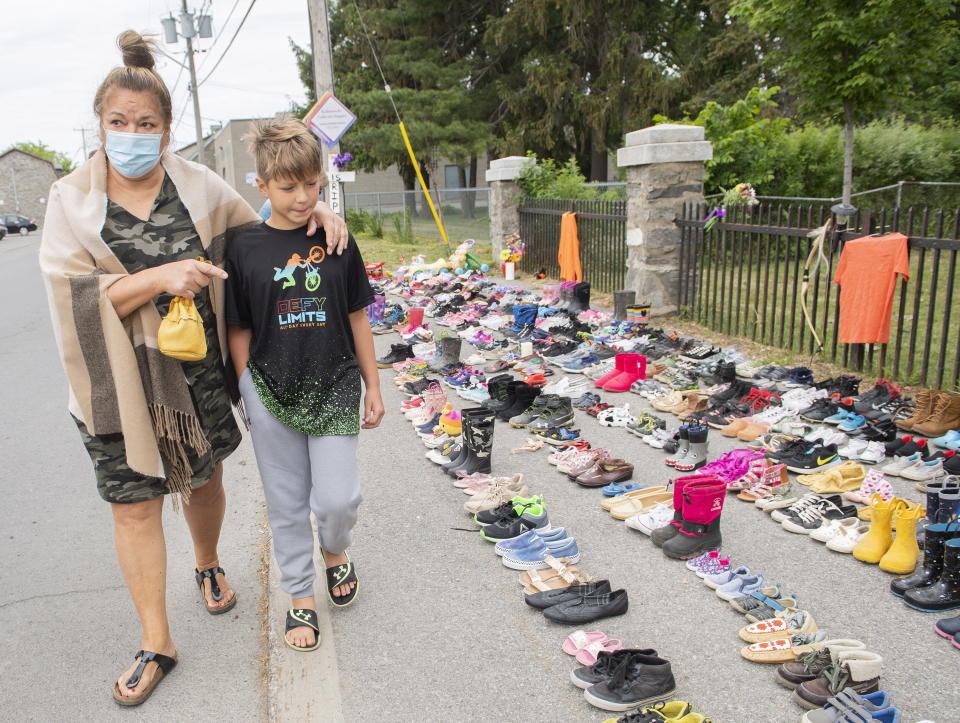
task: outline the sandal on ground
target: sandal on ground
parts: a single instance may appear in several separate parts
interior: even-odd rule
[[[284,640],[289,647],[297,651],[306,652],[316,650],[320,644],[320,633],[317,614],[315,610],[309,609],[291,609],[287,611],[285,627]],[[297,646],[290,642],[286,635],[290,631],[299,627],[307,627],[313,629],[315,633],[315,644],[311,646]]]
[[[202,601],[209,614],[214,615],[219,615],[227,612],[235,606],[237,601],[237,596],[235,590],[232,600],[224,606],[210,606],[204,593],[204,580],[209,579],[211,584],[211,596],[214,602],[219,602],[224,598],[224,594],[220,587],[216,577],[217,574],[226,574],[220,566],[216,566],[202,571],[195,569],[195,579],[198,585],[200,592]]]
[[[350,605],[355,599],[359,590],[359,583],[353,563],[348,559],[347,563],[330,567],[326,569],[327,590],[329,599],[334,606],[339,607],[345,607]],[[352,582],[356,583],[348,595],[334,596],[333,590],[339,586],[346,585]]]
[[[520,447],[511,450],[511,454],[515,454],[528,451],[536,451],[540,449],[544,446],[544,441],[531,438],[528,437],[524,445]]]
[[[140,661],[137,667],[125,683],[125,687],[129,689],[136,688],[141,680],[147,664],[151,662],[155,663],[157,667],[148,685],[136,695],[126,696],[121,693],[118,681],[113,684],[113,698],[119,705],[128,707],[137,706],[146,701],[159,683],[177,665],[177,659],[161,654],[149,651],[140,650],[135,654],[135,659]]]

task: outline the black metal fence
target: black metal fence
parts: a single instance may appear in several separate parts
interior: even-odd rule
[[[523,198],[519,207],[521,236],[527,247],[520,266],[524,272],[533,273],[545,268],[548,277],[559,278],[558,256],[561,216],[567,212],[576,212],[580,245],[580,257],[584,278],[595,290],[609,292],[622,288],[625,279],[627,251],[626,242],[626,200],[574,200],[534,198]]]
[[[810,276],[806,302],[813,324],[825,345],[820,352],[804,318],[801,303],[805,264],[814,240],[807,234],[824,224],[831,214],[825,204],[804,205],[764,204],[750,208],[735,208],[709,231],[704,231],[705,204],[685,204],[677,223],[681,229],[679,306],[691,319],[719,332],[802,353],[817,354],[834,363],[918,385],[959,390],[960,386],[960,326],[954,318],[954,291],[958,284],[957,257],[960,250],[960,210],[913,208],[859,212],[844,230],[833,231],[824,245],[825,262]],[[898,281],[893,302],[890,342],[886,344],[852,345],[838,343],[839,294],[833,280],[844,242],[871,233],[889,233],[897,231],[909,237],[910,279]]]

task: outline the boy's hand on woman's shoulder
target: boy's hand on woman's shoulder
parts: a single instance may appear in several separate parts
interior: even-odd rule
[[[323,227],[327,242],[327,253],[341,255],[347,246],[349,236],[345,221],[331,209],[329,205],[319,200],[307,225],[307,235],[312,236],[318,228]]]

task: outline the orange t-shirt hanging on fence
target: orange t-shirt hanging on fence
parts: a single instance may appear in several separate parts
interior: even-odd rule
[[[583,277],[580,259],[580,244],[576,219],[576,214],[572,212],[566,212],[561,216],[560,237],[558,255],[558,261],[560,269],[560,280],[565,281],[582,281]]]
[[[891,312],[898,274],[909,281],[908,238],[899,232],[882,236],[867,236],[849,241],[844,245],[834,280],[841,287],[839,301],[840,305],[839,330],[838,338],[841,343],[885,343],[889,341]]]

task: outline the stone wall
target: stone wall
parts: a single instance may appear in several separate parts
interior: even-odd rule
[[[626,289],[636,290],[637,301],[650,304],[655,316],[677,312],[677,290],[679,286],[679,230],[674,223],[685,201],[702,201],[704,166],[703,162],[681,162],[627,167],[627,240],[628,251]]]
[[[52,183],[58,179],[52,163],[22,151],[14,150],[0,156],[0,200],[4,201],[0,207],[0,214],[10,214],[17,213],[35,220],[40,227],[46,211],[46,203]]]

